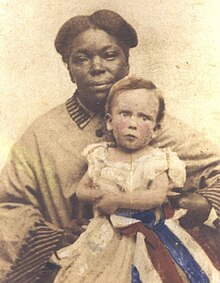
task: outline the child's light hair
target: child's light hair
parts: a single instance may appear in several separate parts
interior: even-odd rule
[[[145,89],[151,91],[153,91],[153,95],[155,96],[158,101],[159,107],[158,105],[158,110],[156,118],[156,124],[159,124],[163,119],[165,112],[165,104],[164,99],[161,92],[155,85],[152,81],[144,79],[139,77],[131,76],[126,76],[126,77],[120,80],[113,85],[109,93],[106,104],[105,109],[107,115],[107,113],[111,114],[112,110],[112,108],[117,97],[122,93],[129,90],[141,89]]]

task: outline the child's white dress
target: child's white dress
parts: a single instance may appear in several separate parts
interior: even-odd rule
[[[175,282],[164,282],[153,264],[149,255],[147,245],[151,245],[143,234],[139,232],[134,235],[125,236],[120,233],[120,228],[142,221],[135,218],[126,211],[122,211],[108,218],[97,214],[91,221],[86,230],[75,243],[68,247],[58,251],[59,261],[61,268],[55,280],[55,283],[132,283],[136,282],[141,283],[158,283],[162,282],[169,283],[177,283]],[[165,149],[152,148],[148,153],[129,164],[121,162],[111,162],[107,160],[106,155],[108,148],[108,143],[90,145],[84,152],[88,162],[88,174],[95,184],[104,188],[110,193],[115,190],[119,190],[125,193],[130,193],[134,190],[147,190],[154,178],[162,173],[167,172],[169,178],[173,183],[175,187],[183,187],[185,180],[185,165],[177,156],[173,151]],[[176,236],[180,241],[172,242],[170,248],[173,252],[173,264],[178,271],[183,282],[204,283],[211,282],[216,283],[220,282],[219,272],[214,267],[205,252],[189,234],[179,226],[177,218],[167,219],[158,225],[158,220],[155,219],[153,227],[164,227],[170,231],[167,236],[169,242],[170,232]],[[199,276],[196,280],[191,271],[187,274],[181,270],[184,268],[175,263],[175,258],[182,260],[181,251],[175,255],[176,251],[172,244],[177,245],[182,242],[189,252],[187,253],[191,254],[199,272]],[[158,213],[159,209],[153,211],[154,215]],[[167,242],[162,244],[166,246]],[[185,269],[189,268],[185,265]]]

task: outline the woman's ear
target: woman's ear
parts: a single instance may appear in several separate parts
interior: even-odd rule
[[[67,63],[65,63],[65,65],[67,69],[69,72],[70,77],[72,82],[75,83],[75,81],[69,67],[69,64]]]
[[[156,124],[154,128],[154,132],[155,132],[161,129],[161,124]]]
[[[154,128],[153,127],[152,137],[150,138],[155,139],[157,135],[156,132],[161,129],[161,124],[156,124]]]
[[[112,118],[111,114],[107,113],[105,116],[106,123],[106,127],[108,131],[111,131],[112,129]]]
[[[126,77],[128,75],[130,70],[130,66],[128,62],[126,68]]]

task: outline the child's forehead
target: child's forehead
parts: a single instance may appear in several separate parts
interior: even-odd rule
[[[117,93],[116,93],[114,101],[115,102],[114,105],[115,106],[122,103],[125,104],[131,104],[134,106],[137,104],[145,102],[148,103],[153,103],[157,102],[158,104],[158,100],[157,97],[155,93],[155,88],[154,90],[150,90],[145,88],[142,88],[138,89],[134,89],[124,90]],[[138,103],[133,103],[136,102]]]

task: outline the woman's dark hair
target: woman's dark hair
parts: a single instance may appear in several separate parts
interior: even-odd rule
[[[102,30],[106,32],[110,35],[115,37],[118,43],[122,48],[124,52],[125,56],[128,62],[129,52],[129,48],[137,47],[138,41],[136,32],[132,26],[126,21],[117,13],[113,11],[107,10],[100,10],[95,12],[89,16],[76,16],[68,20],[60,29],[56,37],[55,42],[55,47],[58,53],[60,53],[64,62],[68,64],[70,54],[71,54],[72,47],[74,44],[74,39],[81,33],[91,28],[98,29]]]

